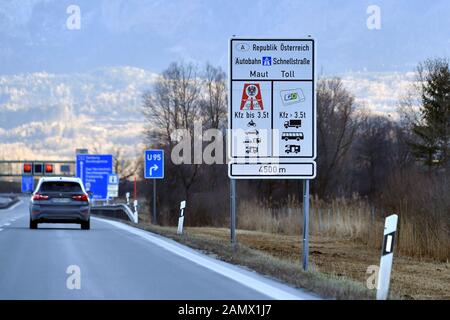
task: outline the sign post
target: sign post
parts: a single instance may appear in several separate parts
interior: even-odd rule
[[[164,150],[159,149],[157,150],[145,150],[145,160],[144,177],[147,179],[153,179],[153,208],[152,223],[155,224],[157,223],[156,202],[156,179],[164,179]]]
[[[230,179],[230,191],[231,195],[230,200],[230,208],[231,212],[230,221],[230,228],[231,232],[230,236],[231,238],[231,242],[233,246],[236,244],[236,180],[234,179]]]
[[[153,179],[153,210],[153,219],[152,219],[154,224],[157,224],[156,206],[156,179]]]
[[[233,38],[229,41],[230,52],[228,129],[228,153],[229,157],[228,174],[231,181],[231,206],[230,210],[231,222],[231,242],[235,241],[234,228],[235,208],[234,179],[304,179],[304,225],[303,248],[303,267],[306,271],[308,267],[309,215],[309,180],[316,178],[317,135],[316,120],[317,116],[316,105],[315,74],[315,42],[311,37],[300,39]]]
[[[309,254],[309,199],[310,195],[309,194],[309,180],[303,180],[303,241],[302,264],[303,268],[306,272],[308,270]]]

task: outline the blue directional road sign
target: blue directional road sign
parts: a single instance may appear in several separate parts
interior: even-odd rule
[[[22,193],[33,192],[34,190],[34,177],[32,176],[22,176],[22,185],[21,189]]]
[[[93,193],[92,198],[96,200],[107,200],[108,192],[108,186],[109,176],[112,172],[113,160],[112,155],[106,154],[102,155],[92,154],[77,154],[76,159],[76,176],[82,180],[85,187],[86,191],[90,191]]]
[[[145,169],[144,175],[146,179],[164,179],[164,150],[145,150]]]

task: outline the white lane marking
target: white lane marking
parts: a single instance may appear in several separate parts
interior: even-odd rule
[[[0,232],[3,231],[2,227],[1,229],[0,227]]]
[[[106,222],[118,228],[138,236],[175,254],[222,275],[263,294],[271,298],[279,300],[303,300],[303,298],[280,289],[276,287],[227,267],[222,263],[218,263],[204,257],[199,254],[195,254],[180,247],[170,243],[152,235],[151,233],[114,221],[104,219],[94,218],[93,219]],[[306,299],[313,299],[312,295],[311,297]]]
[[[8,223],[5,223],[1,226],[10,226],[11,224],[7,222]]]

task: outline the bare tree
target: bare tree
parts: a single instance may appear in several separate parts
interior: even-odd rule
[[[194,121],[197,120],[200,113],[199,105],[200,89],[200,81],[197,77],[197,68],[190,64],[186,65],[184,64],[172,63],[159,77],[156,82],[152,91],[144,93],[143,113],[148,121],[145,131],[146,143],[151,144],[157,142],[162,143],[161,139],[172,147],[173,143],[171,135],[176,129],[187,129],[192,131]]]
[[[320,197],[326,196],[331,184],[338,176],[342,168],[342,163],[354,139],[358,123],[354,111],[355,109],[354,98],[343,86],[342,81],[338,78],[319,80],[317,87],[318,134],[318,160],[317,192]]]
[[[220,138],[224,141],[226,124],[227,108],[227,103],[228,99],[227,90],[226,75],[221,68],[214,67],[208,63],[205,68],[201,104],[201,112],[204,129],[214,129],[223,130]],[[202,166],[202,171],[205,176],[205,182],[212,190],[216,187],[219,181],[223,181],[223,166],[218,164],[212,164],[211,166]],[[223,144],[222,154],[225,154],[226,150],[225,144]]]
[[[201,113],[207,127],[210,128],[220,129],[223,125],[227,114],[227,95],[226,74],[222,70],[211,65],[207,64],[206,66],[204,83],[205,95],[201,103]]]
[[[396,129],[396,124],[387,117],[379,116],[369,116],[362,120],[358,129],[358,133],[354,143],[354,164],[363,173],[359,178],[359,183],[362,187],[363,193],[370,195],[374,195],[378,191],[395,164],[397,160],[394,150]]]
[[[201,81],[198,77],[197,68],[191,64],[177,63],[172,63],[160,76],[156,82],[152,91],[144,93],[143,109],[143,113],[147,121],[144,132],[147,145],[153,145],[157,143],[168,146],[169,152],[171,152],[177,142],[173,134],[179,129],[185,129],[189,133],[192,144],[194,140],[194,122],[200,118],[200,103]],[[175,165],[178,176],[184,186],[186,198],[200,168],[198,164],[187,165]]]
[[[125,155],[122,148],[118,147],[113,152],[113,168],[115,173],[119,175],[120,179],[125,180],[135,175],[140,167],[140,163],[137,159],[133,159]]]

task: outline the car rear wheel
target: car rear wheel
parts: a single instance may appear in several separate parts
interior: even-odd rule
[[[29,227],[31,229],[37,229],[38,225],[38,223],[34,221],[30,220]]]
[[[85,222],[81,222],[81,229],[84,230],[90,230],[90,220],[89,220]]]

